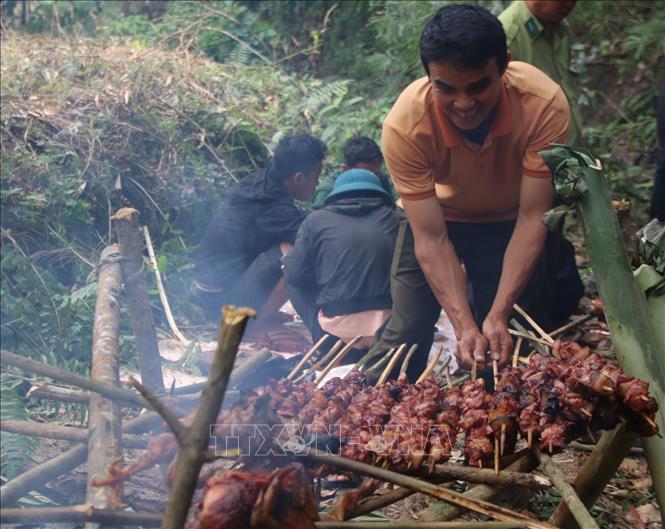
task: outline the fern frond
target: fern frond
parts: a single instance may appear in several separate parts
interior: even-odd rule
[[[0,432],[0,473],[10,479],[20,474],[25,468],[28,462],[32,461],[32,457],[36,446],[36,440],[24,436],[7,432]],[[0,379],[0,414],[3,420],[28,420],[28,415],[23,398],[15,391],[17,382],[3,376]]]

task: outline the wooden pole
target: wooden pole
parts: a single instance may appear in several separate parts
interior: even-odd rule
[[[80,444],[63,453],[34,467],[13,479],[0,488],[0,500],[4,506],[12,504],[29,492],[42,485],[75,468],[85,462],[87,455],[87,444]],[[153,413],[145,413],[128,422],[123,428],[123,432],[130,433],[135,433],[149,430],[159,425],[162,417]]]
[[[418,518],[423,521],[447,521],[452,520],[465,513],[465,508],[461,507],[442,504],[436,504],[418,513]],[[473,498],[486,501],[491,499],[501,492],[507,490],[506,488],[487,485],[478,485],[464,493],[465,497]],[[518,472],[528,472],[532,470],[536,467],[537,463],[530,452],[526,452],[519,457],[512,463],[506,467],[506,470]],[[515,486],[511,488],[515,491]]]
[[[524,522],[526,527],[530,529],[554,529],[551,525],[530,518],[518,512],[461,494],[415,478],[338,456],[327,454],[311,448],[303,455],[309,459],[334,466],[401,486],[465,508],[501,521]]]
[[[138,211],[132,208],[121,208],[112,217],[115,227],[122,257],[121,263],[124,280],[126,298],[134,331],[142,384],[153,392],[160,392],[164,390],[164,384],[154,320],[143,272],[144,266],[143,248],[138,221]]]
[[[39,362],[35,361],[5,350],[0,350],[0,360],[3,364],[19,368],[25,371],[42,375],[64,383],[93,391],[112,399],[141,408],[151,408],[150,404],[142,397],[138,394],[132,391],[126,390],[104,382],[98,381],[79,375]]]
[[[445,479],[465,481],[471,483],[479,483],[497,486],[511,486],[539,490],[547,489],[552,486],[552,482],[548,479],[528,473],[503,470],[497,475],[494,470],[448,464],[439,464],[434,467],[433,472],[421,471],[409,473],[426,479],[430,478],[434,476]]]
[[[0,518],[2,524],[25,524],[51,522],[70,523],[93,522],[123,526],[135,526],[158,527],[162,521],[162,515],[154,513],[96,509],[89,505],[81,505],[70,507],[43,507],[20,509],[3,509]],[[516,529],[526,527],[525,522],[490,522],[472,521],[440,523],[442,522],[426,523],[410,520],[396,520],[394,521],[359,522],[343,522],[321,521],[314,522],[314,526],[318,529],[371,529],[375,528],[400,529]]]
[[[26,494],[38,487],[77,467],[85,462],[87,457],[88,449],[87,444],[80,444],[62,454],[48,460],[34,467],[9,481],[0,488],[0,501],[3,506],[13,504]]]
[[[210,430],[216,419],[220,409],[241,339],[250,316],[256,316],[252,309],[224,306],[222,313],[222,323],[216,353],[208,375],[208,383],[203,390],[193,423],[186,433],[183,447],[179,452],[175,462],[174,474],[175,478],[170,492],[161,527],[165,529],[180,529],[184,526],[191,503],[200,469],[205,460],[210,437]]]
[[[47,423],[40,423],[32,421],[18,420],[2,420],[0,423],[0,430],[27,436],[32,437],[40,437],[50,439],[56,439],[77,442],[87,442],[88,438],[88,429]],[[124,434],[122,437],[123,446],[130,448],[146,448],[149,440],[148,436],[140,435]]]
[[[26,396],[29,398],[51,400],[65,402],[69,402],[88,405],[90,393],[88,392],[66,388],[52,384],[46,383],[38,386],[33,386],[28,392]]]
[[[94,318],[91,371],[91,379],[116,386],[119,382],[119,336],[120,298],[122,294],[122,274],[119,262],[120,252],[116,244],[104,249],[101,253],[98,268],[98,279],[96,305]],[[91,481],[106,474],[108,465],[120,455],[122,450],[120,408],[117,403],[97,393],[92,393],[89,400],[87,480],[86,501],[95,508],[106,509],[113,507],[113,499],[117,493],[112,487],[93,487]],[[86,528],[93,529],[99,525],[88,523]]]
[[[556,488],[561,494],[563,501],[565,501],[569,509],[579,525],[581,529],[600,529],[595,521],[579,498],[572,486],[568,483],[563,475],[558,469],[552,459],[547,455],[541,452],[536,445],[532,449],[539,461],[542,469],[545,473],[553,482]]]

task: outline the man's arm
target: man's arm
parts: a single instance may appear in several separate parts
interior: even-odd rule
[[[512,339],[508,331],[507,322],[514,304],[527,282],[535,266],[543,247],[547,233],[547,228],[542,220],[543,215],[551,206],[554,194],[550,178],[535,178],[523,176],[520,192],[520,207],[515,228],[504,255],[502,274],[493,304],[483,324],[483,333],[489,341],[492,357],[505,364],[512,352]]]
[[[435,296],[446,312],[452,323],[458,342],[456,355],[461,364],[471,368],[474,358],[480,368],[484,366],[485,354],[488,344],[487,340],[480,332],[472,316],[466,293],[466,278],[446,229],[446,225],[440,205],[436,197],[427,198],[423,200],[411,201],[402,197],[402,203],[414,235],[416,257]]]

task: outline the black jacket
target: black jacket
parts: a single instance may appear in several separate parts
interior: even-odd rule
[[[284,274],[288,283],[298,288],[313,288],[317,290],[316,303],[328,317],[375,309],[390,308],[390,270],[399,221],[394,206],[385,199],[378,197],[342,198],[320,209],[309,214],[299,230],[294,249],[283,258]]]
[[[299,228],[307,213],[298,209],[283,186],[273,181],[267,169],[246,177],[232,189],[226,201],[215,214],[205,231],[197,255],[194,273],[197,281],[204,286],[230,288],[247,269],[257,256],[274,246],[283,242],[293,243]]]

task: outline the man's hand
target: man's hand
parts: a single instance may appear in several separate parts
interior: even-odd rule
[[[497,360],[500,366],[505,365],[509,360],[513,351],[513,342],[508,330],[506,319],[502,317],[493,315],[491,312],[484,321],[482,326],[483,334],[489,343],[490,355],[493,360]]]
[[[461,366],[471,370],[475,358],[477,369],[482,369],[485,365],[486,360],[485,355],[488,348],[488,339],[475,327],[463,332],[458,336],[456,355],[458,362]]]

